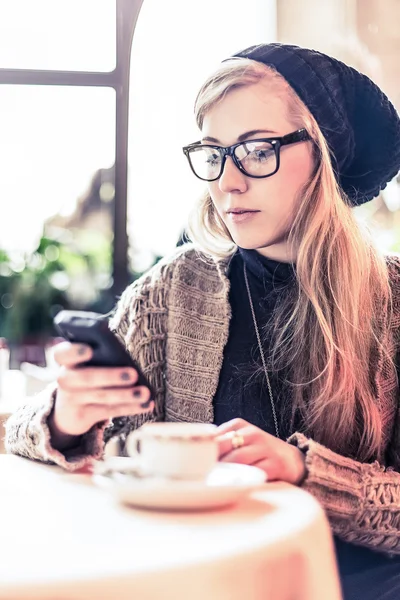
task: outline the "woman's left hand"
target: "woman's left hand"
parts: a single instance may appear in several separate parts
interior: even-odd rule
[[[242,419],[236,418],[219,426],[217,433],[217,438],[219,446],[219,460],[225,462],[232,462],[256,466],[262,469],[267,473],[268,481],[278,480],[283,481],[296,485],[300,484],[306,475],[305,456],[298,448],[266,432]]]

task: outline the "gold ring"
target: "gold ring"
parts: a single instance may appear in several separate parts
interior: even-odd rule
[[[231,438],[232,447],[233,449],[237,449],[243,446],[244,444],[244,437],[236,431],[234,431]]]

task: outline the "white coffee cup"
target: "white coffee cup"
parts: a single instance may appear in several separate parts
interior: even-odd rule
[[[212,469],[218,460],[218,447],[216,439],[216,425],[201,423],[191,423],[157,422],[146,424],[128,436],[126,446],[129,455],[138,459],[141,472],[146,475],[178,479],[195,480],[204,479]]]

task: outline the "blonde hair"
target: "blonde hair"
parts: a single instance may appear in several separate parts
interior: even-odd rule
[[[235,59],[225,63],[205,83],[198,94],[195,109],[198,124],[201,129],[205,114],[231,90],[264,81],[270,90],[286,97],[290,120],[297,126],[306,128],[314,142],[315,168],[310,180],[298,196],[288,240],[296,255],[296,288],[275,309],[273,323],[264,332],[275,340],[267,368],[275,370],[285,369],[288,374],[292,399],[292,426],[297,413],[301,413],[304,432],[334,451],[365,461],[376,457],[382,441],[382,419],[374,389],[371,359],[388,333],[391,307],[391,294],[387,267],[384,258],[375,248],[369,235],[356,221],[350,204],[336,182],[328,146],[314,117],[283,77],[270,67],[245,59]],[[219,257],[231,255],[237,248],[214,208],[210,195],[205,193],[191,215],[189,230],[192,239],[203,252]],[[377,324],[377,312],[387,316],[383,323]]]

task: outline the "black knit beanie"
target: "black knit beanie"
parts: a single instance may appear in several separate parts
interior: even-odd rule
[[[286,44],[273,43],[253,46],[234,55],[254,60],[273,67],[285,78],[314,116],[326,140],[333,155],[332,163],[339,184],[354,206],[362,204],[376,196],[398,172],[400,168],[400,121],[398,113],[385,94],[366,76],[342,62],[317,51]]]

